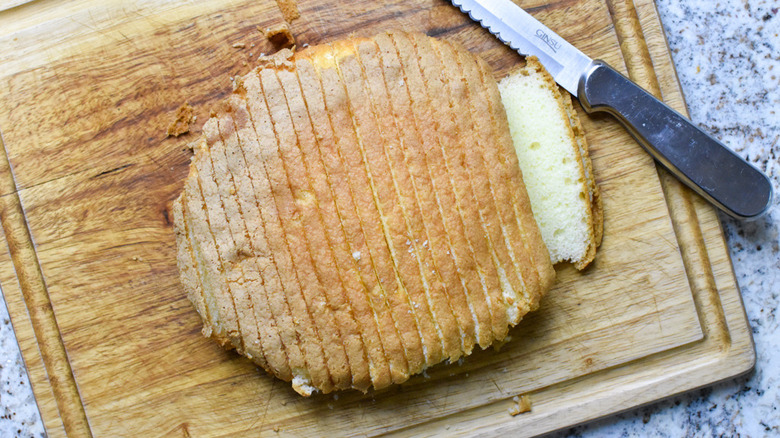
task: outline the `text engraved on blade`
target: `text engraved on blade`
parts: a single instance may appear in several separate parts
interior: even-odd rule
[[[536,37],[540,39],[552,49],[556,53],[561,48],[561,44],[553,38],[552,38],[542,29],[537,29],[535,35]]]

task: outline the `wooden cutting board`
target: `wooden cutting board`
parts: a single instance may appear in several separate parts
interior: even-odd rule
[[[356,34],[364,37],[389,28],[417,30],[460,43],[487,58],[499,77],[523,60],[444,0],[380,1],[209,0],[193,2],[77,0],[72,2],[0,0],[0,130],[4,154],[0,154],[0,217],[4,233],[0,254],[0,281],[48,435],[124,436],[361,435],[495,434],[532,435],[580,423],[745,372],[754,365],[752,340],[720,226],[713,209],[661,171],[612,118],[582,115],[605,207],[604,240],[594,264],[583,273],[559,265],[557,284],[536,311],[510,332],[513,339],[498,351],[480,351],[460,363],[436,367],[398,387],[365,395],[354,392],[303,398],[244,359],[200,336],[200,322],[179,283],[169,206],[182,187],[191,154],[187,147],[214,106],[231,90],[231,77],[249,72],[258,55],[275,50],[260,31],[281,22],[297,9],[301,16],[290,23],[299,45],[314,44]],[[681,111],[685,108],[653,0],[523,0],[520,5],[591,57],[604,59]],[[178,106],[187,102],[194,106],[197,117],[191,133],[176,139],[165,134]],[[511,417],[512,397],[523,394],[532,402],[531,411]]]

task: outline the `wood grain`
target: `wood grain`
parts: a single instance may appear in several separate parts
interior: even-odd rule
[[[754,361],[752,343],[717,216],[709,206],[653,165],[652,161],[612,118],[581,114],[605,208],[604,242],[593,265],[581,273],[568,266],[558,267],[558,282],[537,311],[510,332],[513,339],[499,351],[481,351],[457,364],[436,367],[398,387],[367,395],[353,392],[304,399],[236,354],[227,352],[200,335],[200,321],[179,284],[170,209],[184,182],[191,154],[185,145],[199,133],[210,111],[231,90],[231,77],[248,72],[257,56],[275,50],[258,30],[285,21],[275,0],[181,3],[76,0],[65,5],[39,0],[0,12],[0,131],[8,164],[0,163],[0,196],[5,245],[0,252],[0,280],[48,435],[110,435],[243,436],[278,430],[280,434],[401,434],[481,432],[535,434],[575,424],[747,371]],[[607,61],[681,110],[684,104],[652,0],[536,0],[520,2],[523,7],[587,54]],[[386,29],[420,30],[462,44],[483,56],[500,76],[523,60],[443,0],[396,1],[316,0],[296,4],[301,16],[290,24],[299,44],[317,44],[353,34],[368,36]],[[166,137],[166,127],[184,101],[194,106],[197,119],[189,136]],[[513,418],[506,412],[516,394],[531,394],[532,411]]]

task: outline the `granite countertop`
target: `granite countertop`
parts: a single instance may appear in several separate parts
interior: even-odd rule
[[[656,0],[692,119],[769,175],[776,194],[780,192],[780,6],[776,0]],[[776,195],[773,206],[764,218],[751,222],[740,222],[721,215],[732,259],[756,345],[757,359],[755,370],[748,375],[558,433],[554,436],[751,436],[780,435],[780,390],[780,331],[778,310],[780,306],[780,196]],[[0,436],[45,436],[44,431],[19,351],[4,301],[0,300]]]
[[[780,100],[780,4],[775,0],[655,0],[658,8],[692,120],[770,176],[775,192],[773,206],[761,220],[742,222],[720,215],[755,344],[757,359],[754,371],[745,376],[561,432],[556,436],[664,436],[675,437],[704,436],[755,437],[780,435],[780,390],[780,269]]]

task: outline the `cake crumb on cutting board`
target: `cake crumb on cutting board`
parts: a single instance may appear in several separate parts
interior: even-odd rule
[[[527,412],[531,412],[531,401],[529,395],[520,395],[512,398],[513,403],[514,402],[513,406],[508,409],[509,415],[515,416]]]
[[[282,48],[292,48],[295,44],[295,39],[287,22],[283,22],[267,28],[261,31],[264,35],[274,46]]]
[[[190,128],[189,127],[190,123],[194,122],[194,112],[192,107],[187,103],[183,104],[177,109],[175,118],[168,127],[167,131],[167,135],[176,137],[189,132]]]

